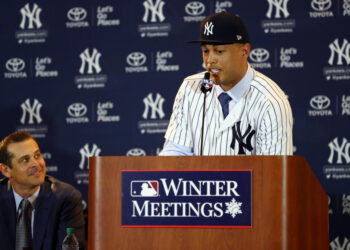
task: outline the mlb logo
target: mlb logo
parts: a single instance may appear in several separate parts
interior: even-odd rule
[[[131,196],[134,197],[157,197],[159,196],[158,189],[159,185],[158,181],[150,180],[139,180],[137,181],[132,181],[131,184]]]
[[[213,85],[213,81],[209,79],[203,79],[203,87],[207,90],[211,89]]]

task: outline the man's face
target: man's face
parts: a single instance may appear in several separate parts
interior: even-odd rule
[[[16,192],[23,192],[35,189],[39,187],[44,181],[45,176],[46,172],[46,165],[44,160],[40,152],[39,146],[37,144],[33,139],[29,139],[22,142],[9,144],[7,149],[9,153],[13,156],[11,160],[12,168],[7,167],[7,172],[6,177],[10,178],[10,181]]]
[[[237,44],[215,45],[205,44],[201,46],[203,59],[205,65],[208,72],[210,72],[210,79],[216,84],[220,85],[226,91],[230,89],[237,83],[242,79],[246,72],[248,66],[247,62],[247,58],[249,54],[250,48],[250,44]]]

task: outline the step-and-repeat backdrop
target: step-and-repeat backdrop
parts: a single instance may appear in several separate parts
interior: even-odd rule
[[[185,41],[199,38],[199,23],[206,15],[224,10],[241,15],[250,32],[252,49],[248,60],[253,67],[275,80],[288,95],[294,114],[294,153],[305,157],[329,196],[330,232],[330,249],[350,249],[350,68],[350,0],[249,0],[241,1],[235,0],[201,1],[139,0],[126,1],[116,0],[34,1],[30,0],[5,0],[0,2],[0,92],[1,138],[16,130],[27,130],[37,138],[47,165],[48,173],[77,187],[83,194],[86,205],[88,194],[88,156],[123,155],[138,156],[158,154],[164,141],[163,137],[171,114],[172,104],[178,88],[184,77],[204,70],[199,45],[186,44]]]

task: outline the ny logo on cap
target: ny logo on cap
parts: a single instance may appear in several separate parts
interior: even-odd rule
[[[212,22],[209,23],[208,21],[205,25],[204,35],[210,36],[208,35],[213,35],[213,28],[214,26]]]

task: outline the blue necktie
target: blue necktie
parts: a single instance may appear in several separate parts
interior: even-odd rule
[[[220,94],[218,98],[219,98],[220,104],[221,104],[224,117],[225,119],[229,112],[229,101],[233,99],[226,93],[224,92]]]

